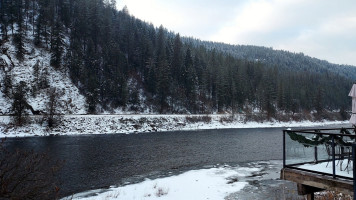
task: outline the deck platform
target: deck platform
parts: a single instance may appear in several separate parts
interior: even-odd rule
[[[329,190],[336,191],[341,193],[348,194],[353,196],[353,181],[351,180],[338,178],[334,179],[332,176],[326,175],[321,175],[316,173],[308,172],[302,170],[287,168],[283,168],[281,171],[281,179],[296,182],[298,185],[298,194],[303,195],[308,195],[308,199],[314,199],[314,192],[317,192],[325,190]]]
[[[307,200],[313,200],[315,192],[326,190],[337,192],[352,196],[353,199],[356,200],[356,127],[350,128],[337,128],[315,129],[293,130],[291,129],[283,130],[283,167],[281,171],[281,179],[291,181],[297,183],[298,187],[298,194],[303,195],[307,195]]]

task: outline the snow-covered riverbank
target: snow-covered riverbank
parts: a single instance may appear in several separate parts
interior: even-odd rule
[[[245,121],[243,116],[236,115],[233,119],[230,115],[63,115],[59,125],[51,129],[40,123],[42,118],[41,116],[31,116],[28,124],[21,127],[16,127],[11,124],[11,120],[9,116],[0,116],[0,137],[16,137],[37,136],[60,135],[100,134],[107,134],[120,133],[127,134],[141,132],[172,131],[179,130],[193,130],[212,129],[235,128],[251,128],[274,127],[296,127],[315,126],[337,124],[345,123],[345,126],[349,126],[347,121],[325,121],[317,122],[305,121],[297,122],[293,121],[289,122],[267,121],[263,122],[257,122]]]
[[[148,199],[152,200],[157,199],[167,200],[178,199],[188,199],[201,200],[212,199],[216,200],[231,199],[304,199],[304,197],[297,195],[296,184],[291,182],[280,180],[279,177],[280,166],[282,165],[282,161],[259,161],[233,166],[226,165],[220,166],[215,166],[211,168],[187,171],[181,174],[173,175],[166,177],[154,179],[147,179],[142,182],[134,184],[130,184],[119,186],[112,186],[108,189],[102,189],[92,190],[76,194],[62,199],[63,200],[71,199],[96,200],[106,200],[123,199],[127,200],[142,199]]]
[[[282,165],[282,160],[271,160],[269,161],[261,161],[237,164],[233,166],[227,165],[218,165],[208,168],[192,170],[179,174],[172,174],[165,177],[151,179],[147,177],[143,182],[133,183],[127,182],[126,184],[117,186],[112,186],[106,189],[95,189],[71,195],[61,199],[64,200],[108,200],[123,199],[128,200],[141,199],[154,200],[158,199],[163,200],[189,199],[200,200],[212,199],[216,200],[251,199],[287,199],[304,200],[306,196],[298,195],[296,183],[280,179],[280,169]],[[325,197],[336,197],[332,199],[351,199],[351,196],[333,192],[325,191],[315,193],[319,199],[325,199]],[[320,169],[326,169],[325,162],[323,166],[315,166]],[[306,167],[312,169],[316,167]]]
[[[148,179],[141,183],[123,186],[124,187],[113,187],[107,190],[94,190],[74,195],[63,199],[84,199],[88,200],[107,199],[153,199],[193,199],[197,200],[210,199],[222,199],[231,193],[237,192],[246,186],[248,183],[244,181],[238,181],[239,177],[251,176],[253,172],[259,172],[260,168],[246,168],[234,169],[228,166],[229,169],[222,167],[189,171],[179,175],[152,180]]]

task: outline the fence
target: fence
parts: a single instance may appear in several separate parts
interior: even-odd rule
[[[353,145],[356,139],[355,130],[352,128],[341,128],[337,129],[321,129],[299,130],[283,130],[283,167],[301,170],[325,175],[329,175],[334,178],[353,179],[354,175],[353,170]]]

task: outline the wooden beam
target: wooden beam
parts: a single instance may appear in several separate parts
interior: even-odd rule
[[[304,185],[299,183],[297,184],[298,194],[301,195],[314,194],[315,192],[319,192],[325,190],[320,188],[310,186],[308,185]]]
[[[325,189],[322,189],[306,185],[305,185],[298,183],[297,186],[298,191],[298,195],[307,195],[307,200],[314,200],[314,193],[317,192],[323,191]]]

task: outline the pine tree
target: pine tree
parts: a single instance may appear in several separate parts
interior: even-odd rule
[[[183,62],[183,58],[182,47],[183,45],[181,41],[180,36],[178,33],[175,37],[174,42],[173,52],[172,65],[172,73],[176,82],[180,82],[182,81],[180,75],[183,71],[182,72]]]
[[[0,5],[1,3],[0,10],[0,26],[1,36],[2,40],[7,40],[8,37],[7,33],[7,29],[9,24],[9,20],[7,15],[8,15],[9,4],[8,0],[0,0]]]
[[[43,7],[40,7],[36,21],[35,36],[34,43],[36,46],[40,46],[42,42],[42,38],[43,28],[45,21],[45,16],[44,10],[46,9],[42,6]],[[33,26],[35,26],[34,24]]]
[[[170,77],[170,69],[168,64],[166,60],[161,60],[158,64],[158,70],[159,70],[157,86],[158,94],[160,101],[160,112],[164,112],[167,108],[168,110],[169,105],[167,102],[167,98],[170,94],[170,89],[171,91],[170,84],[171,84]]]
[[[161,25],[158,31],[157,50],[156,61],[157,59],[157,85],[156,85],[159,98],[160,110],[162,112],[169,108],[167,107],[169,106],[166,101],[170,91],[170,82],[171,84],[170,77],[170,67],[167,61],[166,47],[165,40],[166,42],[166,38],[163,27]]]
[[[55,67],[55,68],[59,68],[61,65],[62,56],[64,47],[64,37],[62,31],[62,25],[59,19],[57,19],[54,27],[52,27],[51,44],[51,65]]]
[[[25,52],[24,43],[25,32],[24,27],[24,23],[22,7],[23,7],[22,2],[22,0],[16,0],[17,6],[17,22],[16,20],[18,27],[17,32],[14,36],[14,42],[16,46],[16,55],[19,60],[23,60]]]
[[[9,72],[5,72],[3,83],[2,88],[1,86],[2,92],[5,96],[10,97],[11,95],[11,90],[13,89],[12,82],[12,77],[10,73]]]
[[[157,81],[156,72],[156,63],[154,59],[153,58],[149,58],[146,63],[146,68],[148,68],[148,76],[146,80],[147,80],[147,88],[150,93],[155,94],[156,92],[156,86],[157,88],[156,79]]]
[[[18,16],[17,15],[19,14],[17,6],[17,3],[19,3],[19,0],[9,0],[4,4],[7,4],[7,15],[9,24],[11,27],[11,33],[14,34],[14,23],[15,23]]]
[[[322,114],[323,106],[323,101],[322,103],[323,97],[323,93],[321,88],[318,88],[315,95],[314,100],[314,108],[320,116],[321,112]]]
[[[197,83],[196,80],[197,79],[195,69],[193,65],[193,59],[191,54],[191,50],[189,47],[186,52],[184,63],[184,70],[183,75],[184,85],[187,101],[187,107],[194,112],[196,108],[195,109],[196,101],[196,94],[195,92]]]
[[[98,89],[97,79],[96,81],[94,77],[89,77],[88,82],[88,88],[86,96],[87,96],[87,107],[88,113],[94,114],[98,111],[96,110],[98,103],[98,92],[97,87]]]
[[[41,63],[42,69],[41,73],[40,74],[39,81],[39,85],[38,89],[47,89],[49,86],[49,82],[48,78],[49,74],[48,69],[47,67],[43,67],[43,63]]]
[[[270,69],[264,72],[263,79],[262,78],[263,86],[261,83],[259,90],[261,91],[260,94],[261,104],[262,110],[266,111],[267,115],[267,118],[270,119],[271,117],[275,117],[276,111],[275,105],[276,95],[276,90],[275,77],[277,74],[277,72],[274,72]]]
[[[37,92],[39,88],[40,78],[40,62],[38,59],[36,63],[33,67],[33,71],[34,83],[32,86],[32,96],[35,97]]]

